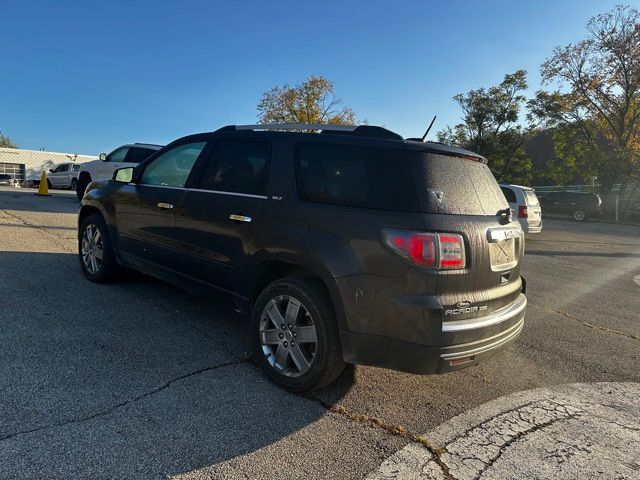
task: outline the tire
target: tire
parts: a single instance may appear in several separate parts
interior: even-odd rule
[[[52,185],[49,179],[46,180],[48,189],[52,189]]]
[[[70,187],[72,191],[76,191],[77,189],[77,181],[74,177],[71,182],[71,187]]]
[[[81,176],[78,180],[76,184],[76,193],[78,200],[82,200],[84,196],[85,191],[88,185],[91,181],[90,179],[87,180],[86,176]]]
[[[317,389],[333,382],[341,373],[345,366],[342,356],[337,325],[333,306],[329,296],[321,282],[315,279],[305,278],[284,278],[272,282],[262,291],[254,305],[252,312],[251,330],[255,345],[255,359],[271,381],[294,392],[305,392]],[[296,319],[286,317],[290,308],[297,313]],[[273,318],[280,319],[284,322],[277,329]],[[307,340],[315,338],[315,342],[302,340],[303,335]],[[300,360],[300,354],[304,357],[305,362]],[[274,312],[274,307],[281,316]]]
[[[586,212],[583,210],[577,209],[579,210],[575,210],[573,214],[573,219],[579,222],[581,222],[586,221],[587,217]]]
[[[107,226],[102,216],[98,214],[90,214],[83,220],[78,233],[78,254],[81,268],[84,275],[88,280],[97,283],[107,283],[115,280],[120,272],[120,267],[115,257]],[[94,236],[97,230],[99,237]],[[98,257],[101,250],[101,259]]]

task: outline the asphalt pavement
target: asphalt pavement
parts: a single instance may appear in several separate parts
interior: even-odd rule
[[[307,398],[291,394],[271,385],[248,359],[247,323],[227,305],[200,298],[150,278],[135,274],[114,285],[95,285],[82,278],[76,254],[76,217],[78,203],[74,193],[54,191],[51,197],[35,197],[32,190],[0,189],[0,478],[366,478],[402,478],[401,472],[412,472],[406,451],[421,452],[424,478],[466,478],[467,471],[440,457],[450,444],[476,448],[465,433],[528,403],[562,397],[567,414],[561,420],[579,425],[606,413],[640,417],[637,402],[627,401],[640,379],[640,287],[634,279],[640,274],[640,227],[546,219],[542,234],[528,236],[523,274],[527,280],[529,304],[525,328],[516,343],[480,366],[444,375],[420,376],[369,367],[349,368],[337,383]],[[535,443],[526,428],[505,446],[512,455],[500,454],[501,461],[526,457],[524,437]],[[620,478],[640,478],[640,459],[635,451],[627,455]],[[621,394],[621,400],[602,407],[600,400],[606,387]],[[533,478],[553,478],[553,459],[532,455],[548,469]],[[488,478],[500,478],[501,464],[480,471]],[[640,432],[635,425],[625,422],[632,446]],[[523,462],[520,472],[532,472],[536,464]],[[587,441],[602,442],[601,436]]]

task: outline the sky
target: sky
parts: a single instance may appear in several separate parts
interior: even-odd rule
[[[224,125],[256,123],[256,106],[263,92],[276,85],[302,83],[309,75],[323,75],[333,81],[337,96],[370,124],[382,125],[406,137],[422,135],[434,114],[438,116],[432,132],[459,121],[460,111],[452,97],[458,93],[499,83],[506,73],[526,69],[531,93],[540,88],[539,65],[551,55],[554,47],[577,41],[586,35],[585,24],[591,16],[608,10],[623,0],[455,1],[245,1],[62,1],[0,0],[0,131],[14,140],[21,148],[98,155],[125,143],[142,142],[164,144],[187,134],[214,130]],[[637,0],[624,2],[639,7]]]

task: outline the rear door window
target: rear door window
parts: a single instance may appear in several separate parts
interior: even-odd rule
[[[111,162],[123,162],[126,156],[129,149],[128,147],[122,147],[118,149],[117,149],[109,154],[107,157],[106,161]]]
[[[130,148],[127,156],[125,162],[130,163],[140,163],[156,151],[155,150],[137,147]]]
[[[403,149],[378,148],[347,144],[304,142],[297,144],[295,152],[295,164],[297,188],[301,200],[309,202],[398,211],[418,211],[418,204],[410,170],[405,162]]]
[[[261,141],[248,141],[232,140],[218,142],[205,166],[196,188],[206,190],[256,195],[265,195],[267,179],[270,150],[269,144]]]
[[[414,173],[415,186],[420,202],[421,211],[427,213],[477,215],[496,215],[498,211],[509,207],[504,195],[490,170],[486,164],[480,162],[438,153],[414,151],[408,151],[407,155]]]

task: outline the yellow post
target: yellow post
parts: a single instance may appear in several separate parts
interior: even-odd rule
[[[43,169],[41,176],[40,182],[38,190],[35,194],[37,195],[46,196],[51,196],[48,192],[48,186],[45,172]]]

